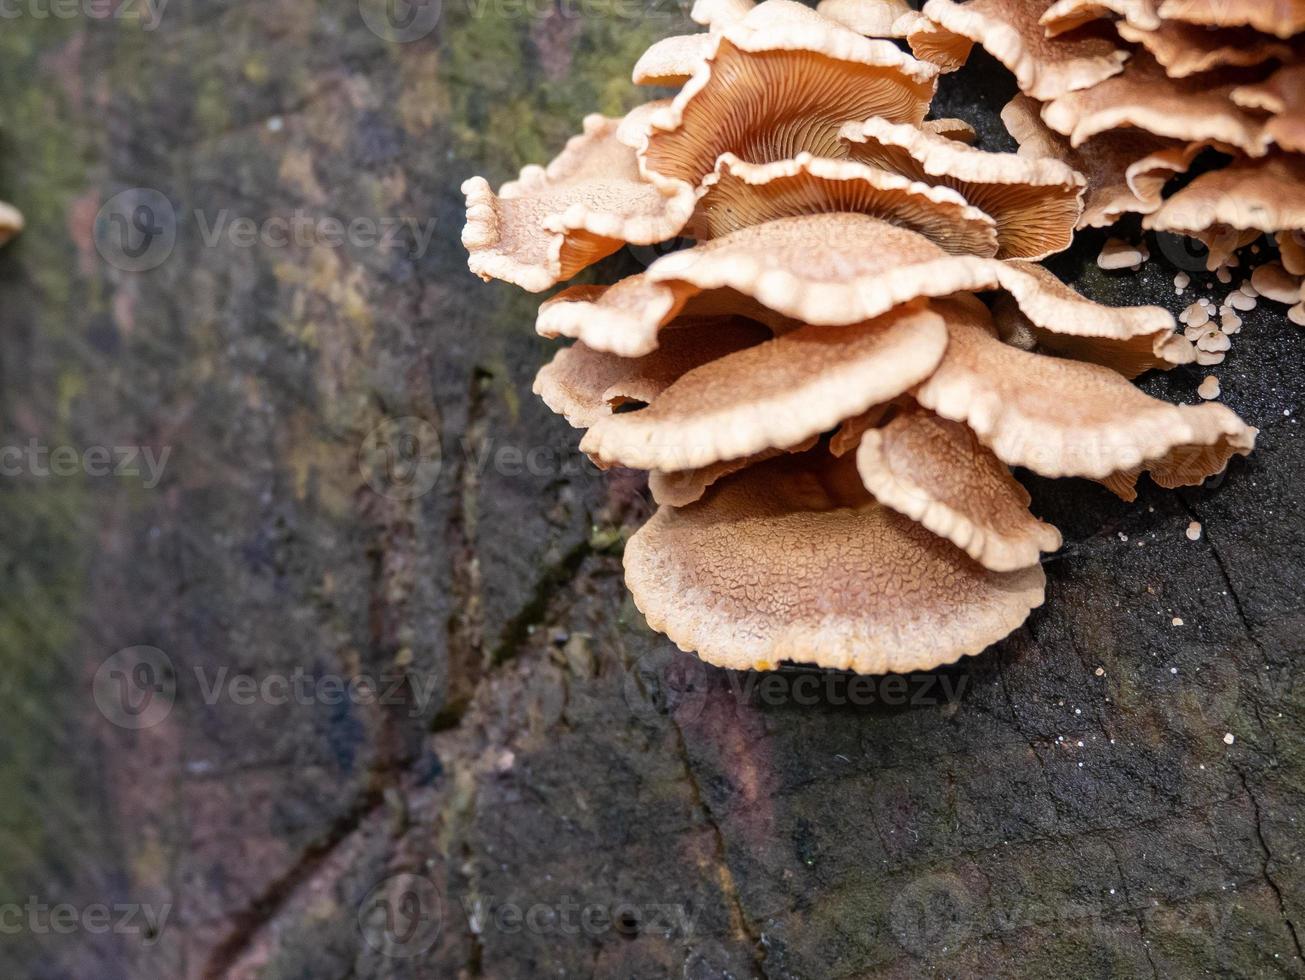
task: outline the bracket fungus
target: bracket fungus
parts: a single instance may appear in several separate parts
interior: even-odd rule
[[[596,120],[554,165],[494,194],[476,177],[466,184],[472,271],[536,289],[557,282],[619,246],[623,232],[695,239],[613,285],[571,285],[540,305],[537,333],[575,340],[538,372],[534,391],[584,433],[579,446],[599,465],[646,469],[657,512],[625,546],[627,586],[651,625],[713,665],[766,669],[787,660],[872,673],[931,668],[981,651],[1017,628],[1044,599],[1041,555],[1060,547],[1060,532],[1031,513],[1031,499],[1010,468],[1096,480],[1129,500],[1144,470],[1163,486],[1198,483],[1253,447],[1256,432],[1217,402],[1176,407],[1132,386],[1133,375],[1197,360],[1199,351],[1162,308],[1109,308],[1083,297],[1033,261],[1068,247],[1088,205],[1103,215],[1128,211],[1126,194],[1163,214],[1156,174],[1181,170],[1188,143],[1147,137],[1138,154],[1074,149],[1032,112],[1022,114],[1021,154],[972,149],[973,130],[955,120],[925,120],[940,66],[907,54],[885,37],[911,39],[928,21],[896,0],[826,0],[818,13],[787,0],[698,0],[692,15],[708,32],[659,42],[637,64],[635,80],[683,85],[678,95],[631,111],[622,121]],[[1124,63],[1115,53],[1061,59],[1040,42],[1025,51],[1045,95],[1086,89]],[[931,0],[924,13],[948,11],[936,34],[970,31],[983,44],[992,32],[971,30],[944,0]],[[1089,18],[1133,5],[1057,3],[1062,16]],[[1120,176],[1106,197],[1094,197],[1093,180],[1121,160]],[[1011,0],[979,0],[990,18],[1013,17]],[[1016,19],[1036,25],[1048,4]]]

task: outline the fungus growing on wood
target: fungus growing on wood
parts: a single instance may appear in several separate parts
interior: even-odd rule
[[[20,212],[12,206],[0,201],[0,245],[8,242],[24,228],[24,220]]]
[[[675,230],[697,240],[611,285],[572,285],[540,305],[537,332],[576,341],[539,372],[534,390],[584,433],[579,445],[599,465],[645,468],[658,511],[625,548],[627,583],[650,624],[715,665],[768,668],[786,660],[870,672],[927,668],[978,652],[1016,628],[1042,600],[1041,554],[1059,547],[1059,532],[1036,518],[1010,467],[1095,480],[1128,497],[1143,470],[1164,486],[1200,481],[1250,449],[1256,433],[1220,404],[1177,406],[1146,396],[1127,380],[1143,371],[1217,356],[1209,322],[1187,340],[1162,308],[1110,308],[1087,300],[1032,260],[1069,246],[1086,191],[1101,215],[1160,208],[1162,175],[1183,170],[1201,144],[1195,139],[1092,142],[1076,150],[1022,103],[1009,114],[1022,122],[1019,155],[972,149],[973,130],[953,119],[924,122],[938,69],[871,35],[965,39],[887,0],[826,0],[825,9],[856,30],[785,0],[750,3],[700,0],[693,15],[710,33],[660,42],[638,62],[637,80],[684,84],[679,95],[601,124],[618,179],[675,204]],[[1029,70],[1067,90],[1077,83],[1037,44]],[[1003,0],[981,0],[962,9],[1021,23],[1030,18]],[[561,267],[571,225],[537,216],[536,226],[564,240],[549,276]],[[585,171],[591,191],[605,177]]]

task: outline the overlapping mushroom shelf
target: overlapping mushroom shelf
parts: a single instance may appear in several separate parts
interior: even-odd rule
[[[1075,293],[1035,261],[1068,246],[1082,214],[1086,177],[1063,160],[976,150],[970,128],[954,120],[925,120],[940,68],[790,1],[700,0],[693,14],[709,31],[659,42],[635,66],[636,82],[681,86],[677,96],[637,108],[620,120],[592,116],[558,159],[493,192],[481,178],[468,180],[466,242],[473,271],[540,292],[627,243],[649,244],[685,235],[696,242],[611,285],[572,285],[543,302],[536,323],[540,335],[574,340],[538,373],[534,391],[584,433],[580,446],[599,466],[646,469],[658,511],[625,548],[626,583],[652,626],[712,663],[744,669],[797,661],[872,673],[928,668],[979,652],[1014,629],[1043,601],[1042,554],[1060,547],[1060,534],[1029,511],[1030,499],[1010,468],[1097,480],[1128,500],[1144,470],[1163,487],[1198,483],[1252,448],[1256,432],[1221,404],[1173,405],[1142,394],[1129,378],[1193,360],[1194,350],[1164,309],[1103,307]],[[924,32],[918,14],[889,10]]]
[[[1210,271],[1237,266],[1238,251],[1268,233],[1282,255],[1264,276],[1273,283],[1268,298],[1288,304],[1292,321],[1305,326],[1305,63],[1305,1],[1289,0],[927,0],[920,13],[902,10],[903,0],[823,0],[819,10],[869,37],[906,37],[917,55],[948,71],[959,69],[976,42],[1013,72],[1021,92],[1002,116],[1025,157],[1062,160],[1087,177],[1081,227],[1106,227],[1128,213],[1140,214],[1145,229],[1198,239],[1209,249],[1205,260]],[[1199,173],[1177,189],[1171,179],[1191,172]]]

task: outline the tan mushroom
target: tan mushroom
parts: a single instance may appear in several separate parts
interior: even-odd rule
[[[789,453],[805,452],[814,448],[819,441],[818,437],[813,436],[791,447],[766,449],[759,453],[736,459],[724,460],[691,469],[671,471],[649,470],[648,481],[649,489],[654,501],[660,505],[682,507],[701,499],[708,489],[724,477],[759,463]]]
[[[994,219],[953,191],[850,160],[833,160],[800,153],[796,159],[752,165],[727,152],[718,159],[714,173],[705,177],[697,210],[688,230],[698,240],[715,238],[778,218],[817,213],[852,212],[873,216],[921,233],[949,253],[991,255],[998,251],[998,232]],[[968,148],[941,137],[931,137],[964,150]]]
[[[1245,26],[1282,38],[1289,38],[1305,30],[1305,6],[1297,0],[1163,0],[1158,11],[1162,20],[1177,21],[1212,27],[1234,27]]]
[[[935,66],[944,73],[957,71],[965,65],[975,43],[969,38],[945,29],[922,15],[904,17],[895,28],[903,33],[914,56]]]
[[[1097,20],[1116,14],[1130,24],[1145,30],[1155,30],[1163,24],[1155,10],[1156,0],[1058,0],[1049,6],[1039,19],[1049,38],[1076,29]]]
[[[635,84],[654,86],[679,86],[688,81],[714,51],[716,42],[710,34],[700,34],[672,36],[657,42],[647,49],[634,66],[632,79]]]
[[[1293,64],[1279,69],[1260,84],[1238,86],[1231,91],[1232,101],[1245,108],[1260,109],[1272,113],[1272,117],[1264,123],[1265,137],[1284,150],[1305,152],[1305,64]]]
[[[914,392],[918,402],[943,417],[967,424],[1004,463],[1026,467],[1048,477],[1079,476],[1100,480],[1141,468],[1172,477],[1178,472],[1197,481],[1222,470],[1231,454],[1250,452],[1256,432],[1221,404],[1175,405],[1147,396],[1113,371],[1099,366],[1028,353],[1000,343],[980,306],[952,302],[932,304],[946,318],[949,335],[948,349],[937,371]],[[1190,447],[1210,447],[1212,467],[1196,476],[1197,459],[1178,471],[1171,464],[1174,454],[1186,453]]]
[[[901,53],[890,41],[869,40],[791,0],[767,0],[711,38],[706,61],[667,107],[650,114],[647,134],[639,152],[642,172],[658,186],[672,188],[697,184],[714,169],[717,158],[727,151],[758,164],[789,158],[804,150],[820,156],[837,156],[837,131],[842,122],[879,115],[899,121],[922,122],[934,90],[936,69]]]
[[[816,7],[818,13],[847,27],[865,36],[881,38],[905,36],[904,31],[912,19],[913,9],[907,0],[822,0]]]
[[[674,237],[692,214],[695,199],[691,188],[656,187],[641,179],[634,151],[616,137],[620,121],[593,114],[584,120],[584,129],[548,167],[526,166],[516,181],[505,183],[496,196],[485,179],[473,176],[461,186],[466,199],[466,221],[461,240],[469,252],[469,268],[484,279],[503,279],[535,293],[551,286],[629,243],[652,244]]]
[[[15,207],[0,201],[0,245],[5,244],[22,231],[24,224],[23,216]]]
[[[873,673],[929,669],[978,652],[1013,631],[1043,601],[1045,578],[1039,564],[1008,573],[989,572],[946,541],[894,511],[874,502],[855,480],[810,457],[785,457],[747,469],[723,480],[699,502],[683,508],[664,507],[626,544],[626,584],[650,625],[711,664],[738,669],[766,669],[788,661]]]
[[[1117,27],[1120,37],[1143,46],[1157,61],[1171,78],[1182,78],[1221,67],[1258,65],[1269,60],[1291,58],[1292,50],[1289,46],[1245,28],[1210,29],[1179,22],[1166,22],[1157,29],[1143,29],[1122,21]]]
[[[682,375],[642,410],[606,416],[595,421],[581,443],[581,449],[604,464],[665,471],[690,469],[797,444],[903,392],[929,376],[940,361],[948,341],[942,319],[927,310],[907,307],[874,321],[838,327],[807,325],[770,341],[722,357]]]
[[[959,119],[945,118],[924,121],[920,128],[925,132],[933,135],[940,136],[966,144],[973,144],[977,139],[977,133],[971,124]]]
[[[906,515],[965,551],[970,557],[992,571],[1012,571],[1038,563],[1041,551],[1056,551],[1062,543],[1057,529],[1036,519],[1028,510],[1032,498],[1007,469],[966,427],[919,409],[900,413],[885,426],[865,432],[857,453],[857,467],[865,487],[883,504]]]
[[[1021,90],[1033,97],[1045,101],[1067,93],[1090,87],[1121,71],[1129,53],[1104,35],[1047,38],[1039,20],[1051,4],[1037,0],[973,0],[964,4],[946,0],[927,0],[922,13],[945,30],[977,42],[1014,73]]]
[[[1064,163],[1049,159],[1032,159],[1014,154],[984,152],[909,125],[896,125],[878,118],[845,125],[839,132],[853,159],[915,179],[955,189],[968,202],[996,220],[999,257],[1041,258],[1069,247],[1081,209],[1085,178]]]

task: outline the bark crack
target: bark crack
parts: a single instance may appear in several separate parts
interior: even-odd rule
[[[1288,914],[1282,890],[1270,873],[1272,854],[1263,831],[1262,812],[1258,799],[1252,790],[1244,770],[1234,763],[1233,768],[1237,773],[1244,791],[1252,807],[1255,820],[1255,832],[1262,854],[1262,877],[1275,895],[1279,911],[1293,944],[1297,957],[1305,963],[1305,952],[1295,924]]]

